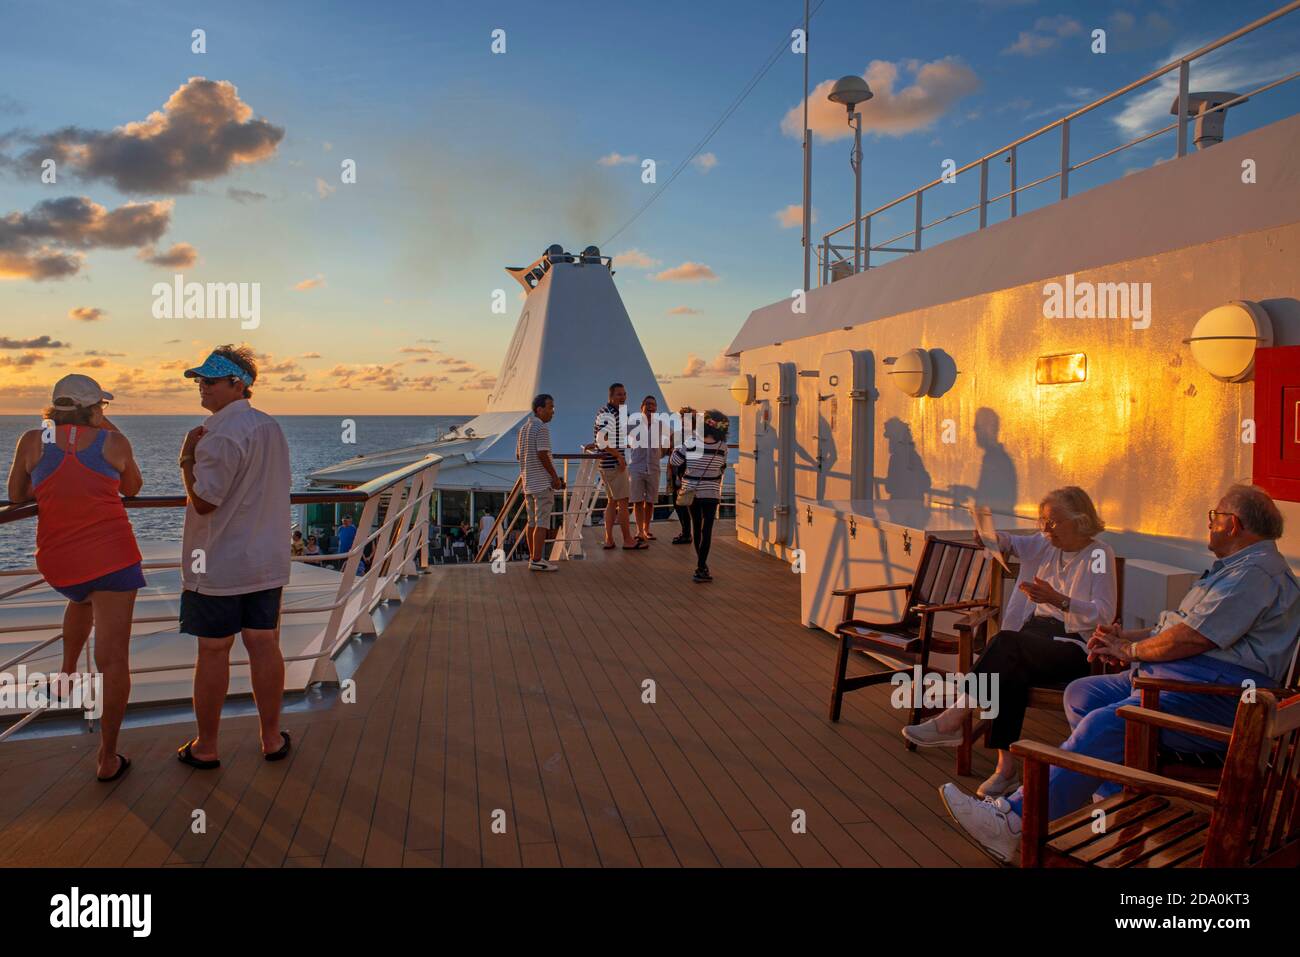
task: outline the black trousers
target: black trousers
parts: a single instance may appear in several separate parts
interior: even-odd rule
[[[1029,619],[1019,631],[1002,631],[995,635],[973,669],[974,674],[998,674],[997,697],[998,713],[991,723],[989,746],[1005,751],[1020,737],[1030,688],[1036,685],[1047,685],[1071,681],[1091,673],[1086,653],[1077,643],[1055,639],[1066,634],[1063,622],[1054,618],[1036,616]]]
[[[697,497],[692,502],[689,508],[693,537],[693,542],[697,557],[697,568],[702,569],[707,568],[707,559],[710,548],[712,531],[719,503],[717,499],[701,499]]]
[[[674,510],[681,526],[681,537],[691,538],[691,524],[690,513],[688,507],[679,505],[674,505]]]

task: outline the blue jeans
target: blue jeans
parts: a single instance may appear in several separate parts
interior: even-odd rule
[[[1061,749],[1120,764],[1124,763],[1126,721],[1115,713],[1123,705],[1140,705],[1140,694],[1131,687],[1131,672],[1084,677],[1071,682],[1064,694],[1064,711],[1072,730]],[[1139,663],[1141,675],[1204,683],[1239,685],[1249,679],[1259,688],[1272,688],[1276,683],[1268,677],[1202,654],[1178,661],[1161,663]],[[1096,791],[1107,797],[1119,792],[1120,785],[1054,766],[1049,771],[1049,819],[1055,819],[1086,805]],[[1233,725],[1239,698],[1163,692],[1160,696],[1160,709],[1167,713],[1228,726]],[[1173,749],[1200,752],[1226,750],[1223,744],[1183,733],[1165,730],[1160,732],[1160,744]],[[1016,815],[1022,815],[1023,787],[1007,799]]]

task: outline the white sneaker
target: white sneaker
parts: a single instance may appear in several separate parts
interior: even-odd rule
[[[545,560],[535,561],[530,560],[529,565],[530,571],[545,572],[553,572],[558,570],[558,566]]]
[[[1014,769],[1010,774],[1004,775],[996,772],[983,782],[978,788],[976,793],[979,798],[989,800],[1007,796],[1015,791],[1020,785],[1020,774],[1018,769]]]
[[[1010,863],[1019,857],[1021,840],[1021,819],[1011,809],[1005,799],[1001,798],[991,801],[982,801],[963,792],[955,784],[949,783],[940,787],[939,794],[945,806],[955,821],[972,840],[994,859],[1002,863]]]
[[[960,730],[949,733],[938,731],[934,718],[917,724],[904,726],[901,732],[904,738],[918,747],[952,747],[960,745],[962,741],[962,734]]]

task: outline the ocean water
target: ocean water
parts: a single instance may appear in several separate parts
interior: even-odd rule
[[[343,444],[343,416],[277,416],[289,446],[294,490],[307,489],[307,474],[354,456],[433,441],[453,426],[469,421],[471,414],[418,416],[351,416],[355,424],[355,444]],[[204,415],[150,416],[112,416],[114,422],[129,439],[144,479],[143,495],[184,494],[175,460],[186,431],[201,423]],[[0,525],[0,568],[31,567],[35,541],[35,521],[22,520]],[[138,539],[154,541],[179,540],[183,517],[182,509],[132,509],[129,514]],[[23,432],[40,424],[32,416],[0,415],[0,462],[7,478],[17,439]],[[7,497],[0,489],[0,499]]]

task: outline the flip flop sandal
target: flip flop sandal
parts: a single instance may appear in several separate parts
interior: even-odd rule
[[[109,777],[101,777],[97,775],[96,780],[103,783],[110,783],[118,780],[128,771],[131,766],[131,762],[124,756],[119,753],[117,755],[120,761],[117,771]]]
[[[198,739],[193,739],[177,750],[178,760],[187,765],[200,770],[209,770],[219,768],[221,764],[220,760],[206,760],[195,757],[192,753],[192,748]]]
[[[637,539],[634,544],[622,546],[623,550],[639,550],[649,548],[648,544],[643,540]]]
[[[270,753],[264,753],[264,759],[267,761],[278,761],[283,759],[288,756],[291,745],[291,740],[288,732],[282,731],[280,733],[283,740],[283,744],[277,751]]]
[[[615,548],[617,546],[613,543],[606,543],[601,546],[605,550],[610,550]]]

